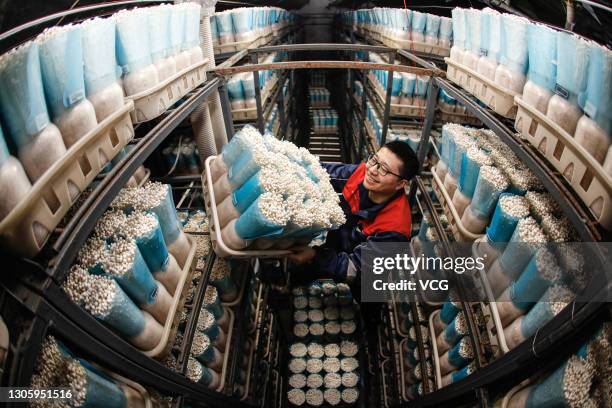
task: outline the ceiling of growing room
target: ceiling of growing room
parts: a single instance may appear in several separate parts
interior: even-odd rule
[[[502,10],[511,9],[537,20],[560,27],[565,26],[566,14],[566,0],[405,0],[408,8],[417,9],[441,15],[450,16],[450,10],[456,6],[482,8],[488,6]],[[11,28],[40,17],[71,8],[101,3],[95,0],[21,0],[17,2],[13,0],[0,0],[0,32],[4,32]],[[357,0],[274,0],[270,1],[246,0],[236,0],[218,2],[217,9],[221,9],[245,6],[276,6],[294,10],[299,14],[313,9],[322,10],[326,12],[333,13],[343,9],[350,9],[376,7],[403,7],[404,0],[363,1]],[[576,0],[572,0],[575,4],[575,24],[574,31],[585,36],[612,47],[612,13],[587,3],[597,3],[606,5],[609,10],[612,6],[610,0]]]

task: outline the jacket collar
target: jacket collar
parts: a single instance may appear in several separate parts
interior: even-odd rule
[[[361,209],[361,205],[365,197],[367,197],[368,191],[364,185],[362,181],[358,186],[359,190],[360,203],[360,207],[358,211],[353,214],[357,216],[368,221],[373,221],[377,215],[379,211],[383,209],[386,205],[398,197],[402,192],[402,190],[399,190],[387,200],[381,203],[375,205],[367,209]]]

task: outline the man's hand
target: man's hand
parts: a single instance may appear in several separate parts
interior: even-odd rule
[[[297,247],[292,250],[292,254],[288,255],[288,259],[292,261],[297,264],[303,264],[311,262],[315,256],[316,252],[314,248],[307,246]]]

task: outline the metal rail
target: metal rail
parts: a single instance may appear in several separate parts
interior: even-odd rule
[[[209,71],[214,72],[220,75],[228,75],[246,72],[254,72],[262,70],[311,69],[354,69],[377,70],[386,70],[394,72],[400,72],[411,73],[418,75],[433,76],[433,70],[426,68],[409,67],[401,65],[393,65],[382,63],[378,63],[354,61],[315,60],[317,61],[293,61],[247,65],[231,67],[217,67]],[[258,54],[252,53],[251,56]]]

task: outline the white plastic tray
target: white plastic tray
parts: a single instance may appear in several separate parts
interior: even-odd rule
[[[80,193],[87,187],[102,170],[128,143],[135,136],[129,113],[134,109],[134,104],[128,100],[123,107],[112,114],[72,145],[62,159],[52,165],[36,182],[24,198],[0,223],[0,242],[2,246],[19,255],[32,258],[41,251],[51,234],[77,199],[78,197],[71,197],[71,191],[76,187]]]
[[[157,346],[148,351],[142,351],[146,356],[158,359],[166,357],[171,350],[180,321],[179,311],[182,310],[188,293],[189,285],[185,282],[190,282],[192,273],[195,269],[196,263],[196,245],[193,239],[188,234],[187,237],[191,245],[185,264],[182,270],[182,274],[175,291],[172,304],[164,325],[162,337]]]
[[[432,183],[432,187],[443,207],[445,213],[451,226],[451,229],[457,241],[473,241],[485,235],[483,234],[474,234],[465,228],[452,202],[452,200],[445,188],[443,183],[438,177],[434,166],[431,171],[434,183]]]
[[[185,95],[192,90],[206,81],[206,65],[209,59],[205,58],[202,61],[192,65],[180,71],[148,90],[126,97],[134,102],[135,109],[131,114],[133,123],[145,122],[154,119],[163,113]]]
[[[447,78],[462,87],[475,96],[500,115],[509,118],[515,118],[517,110],[514,99],[517,94],[516,92],[503,88],[494,82],[475,71],[446,57],[444,60],[447,64]]]
[[[516,130],[527,129],[521,136],[542,153],[555,169],[559,171],[590,210],[597,221],[607,230],[612,230],[612,178],[604,170],[601,164],[594,159],[572,136],[542,113],[524,102],[520,96],[513,98],[518,106],[516,121]],[[534,129],[533,134],[528,129]]]
[[[219,225],[219,221],[212,179],[210,171],[210,163],[218,156],[209,156],[205,162],[205,170],[202,176],[202,182],[204,198],[206,209],[206,213],[209,217],[209,224],[211,241],[213,249],[218,256],[222,258],[228,257],[237,258],[250,258],[254,257],[263,258],[277,258],[284,257],[292,253],[290,250],[243,250],[239,251],[230,248],[224,243]]]
[[[390,47],[411,51],[419,52],[446,57],[450,55],[450,48],[448,47],[410,40],[400,39],[392,37],[384,33],[380,33],[377,35],[381,42]]]
[[[440,120],[444,122],[451,122],[455,123],[468,124],[477,126],[481,126],[482,122],[477,118],[469,114],[464,114],[456,112],[450,112],[445,110],[438,106],[437,108],[439,115]]]

